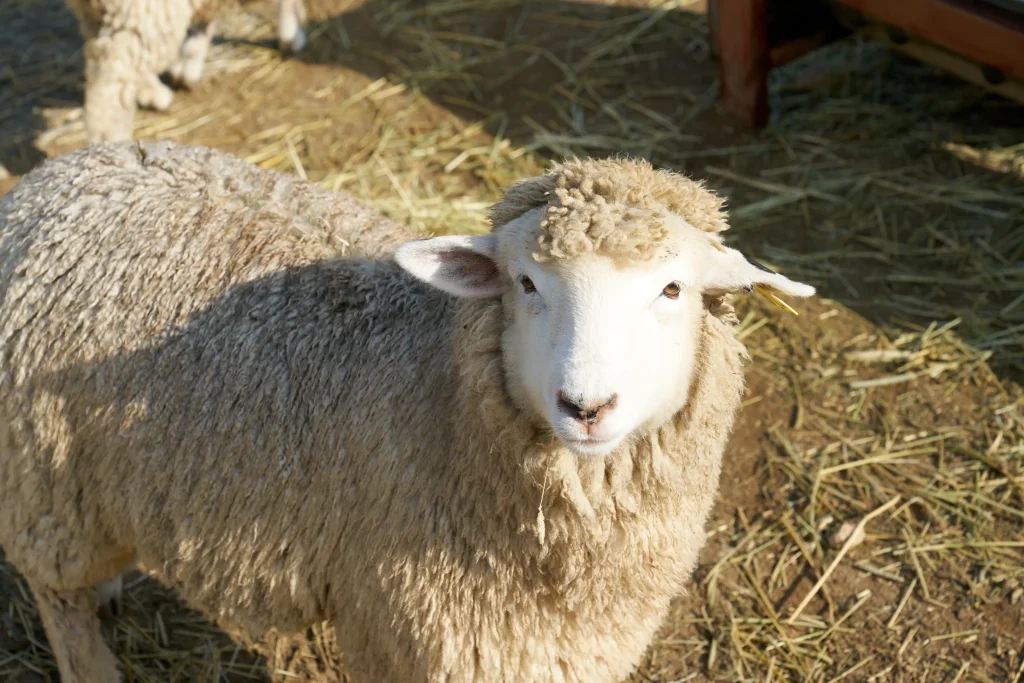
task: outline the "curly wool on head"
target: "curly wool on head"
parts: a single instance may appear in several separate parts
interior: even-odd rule
[[[642,261],[652,259],[667,235],[663,220],[665,213],[676,214],[698,229],[711,233],[720,233],[728,227],[724,210],[724,200],[705,187],[703,183],[673,172],[654,168],[645,159],[574,159],[555,165],[547,174],[512,185],[491,211],[490,216],[494,231],[532,209],[546,207],[538,238],[538,249],[535,256],[538,260],[569,259],[588,253],[596,253]]]

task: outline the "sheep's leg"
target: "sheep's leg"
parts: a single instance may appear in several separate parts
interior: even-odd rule
[[[142,48],[137,38],[126,32],[119,32],[112,35],[97,36],[85,42],[86,78],[84,116],[88,142],[92,144],[97,142],[131,140],[137,99],[138,79],[135,63]]]
[[[116,664],[116,659],[104,641],[100,629],[100,623],[96,613],[97,605],[94,590],[56,591],[45,588],[33,587],[39,613],[57,664],[62,683],[118,683],[121,679]]]
[[[139,106],[153,109],[159,111],[166,111],[170,106],[173,100],[173,93],[170,88],[163,84],[156,73],[148,73],[140,77],[137,87],[137,102]]]
[[[176,86],[193,88],[201,79],[208,51],[215,32],[215,21],[209,21],[204,23],[198,23],[190,28],[186,39],[181,46],[178,59],[169,70],[169,75]]]
[[[278,0],[278,9],[277,32],[279,48],[286,52],[300,52],[306,46],[306,35],[303,27],[307,18],[305,6],[303,0]]]
[[[111,580],[100,582],[96,587],[96,596],[99,606],[100,612],[112,616],[117,616],[123,613],[123,575],[119,574],[117,577]]]
[[[66,0],[66,4],[76,17],[83,40],[88,40],[94,37],[98,34],[102,17],[101,13],[96,10],[101,9],[92,5],[89,0]]]

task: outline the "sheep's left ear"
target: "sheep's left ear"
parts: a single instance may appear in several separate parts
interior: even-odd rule
[[[808,297],[814,295],[816,290],[813,286],[794,281],[746,257],[739,251],[714,243],[706,264],[703,280],[700,284],[704,294],[715,296],[742,290],[750,291],[755,288],[773,290],[796,297]]]
[[[502,292],[502,284],[495,258],[496,250],[496,237],[492,234],[477,236],[445,236],[408,242],[397,249],[394,256],[396,262],[413,276],[443,291],[461,297],[479,298],[499,296]]]

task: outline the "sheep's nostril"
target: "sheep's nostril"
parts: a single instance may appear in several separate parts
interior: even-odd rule
[[[568,399],[564,393],[559,391],[557,396],[559,408],[565,413],[575,419],[584,419],[587,411],[582,407],[576,403]]]
[[[614,393],[608,400],[586,401],[571,399],[560,390],[557,397],[560,410],[577,421],[589,427],[598,424],[617,405],[618,395]]]
[[[597,407],[590,410],[587,414],[587,422],[591,425],[595,425],[604,419],[604,417],[616,407],[618,399],[618,394],[616,393]]]

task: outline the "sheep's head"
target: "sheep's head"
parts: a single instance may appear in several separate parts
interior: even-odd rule
[[[697,183],[636,161],[571,161],[549,174],[514,185],[493,211],[494,233],[480,236],[448,236],[411,242],[398,249],[395,260],[413,275],[442,290],[460,297],[502,297],[508,323],[502,341],[509,391],[520,406],[548,426],[567,447],[581,455],[606,455],[632,436],[661,425],[684,406],[694,371],[706,298],[762,286],[795,296],[811,296],[815,289],[768,270],[722,244],[717,233],[726,228],[720,200]]]

